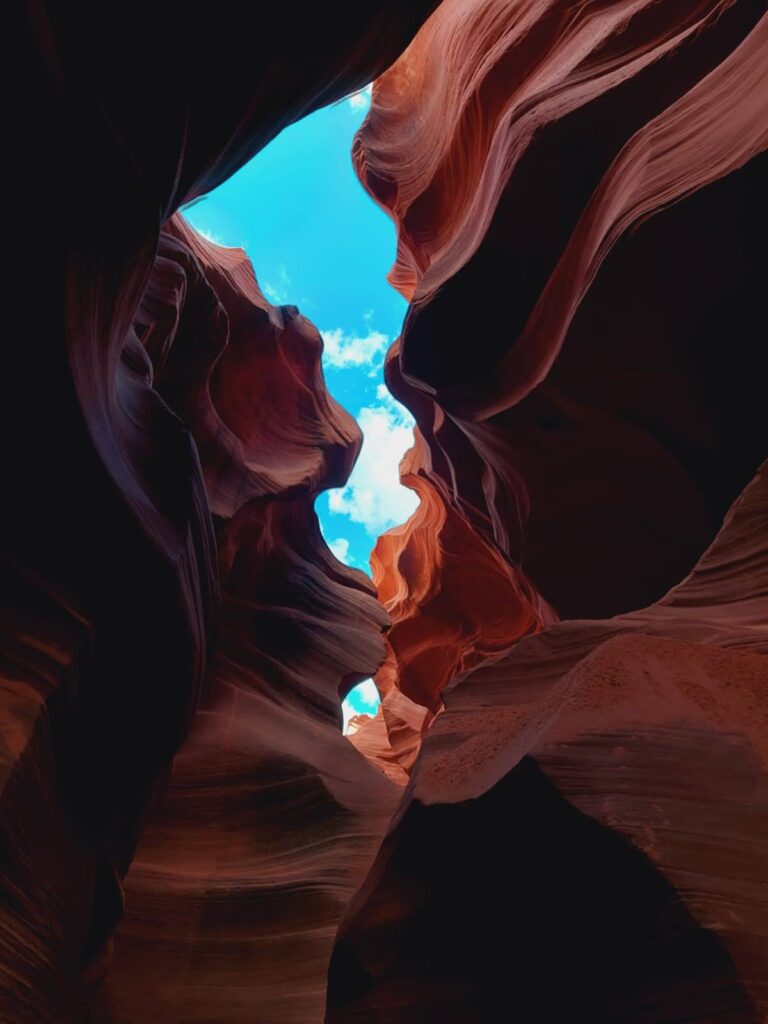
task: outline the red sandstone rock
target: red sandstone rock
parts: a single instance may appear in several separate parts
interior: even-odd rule
[[[422,435],[417,433],[415,446],[405,457],[401,475],[404,483],[416,490],[421,502],[407,524],[387,532],[377,542],[371,561],[379,598],[395,623],[388,635],[389,658],[376,680],[383,695],[396,685],[403,694],[434,712],[440,705],[440,693],[456,674],[509,647],[513,642],[556,618],[493,544],[476,532],[458,509],[450,505],[430,481],[430,460]]]
[[[5,502],[2,622],[7,635],[0,698],[0,1017],[19,1024],[320,1021],[335,930],[346,912],[330,971],[328,1021],[558,1021],[757,1024],[768,1010],[765,907],[766,503],[764,476],[750,486],[704,556],[726,513],[765,456],[766,410],[753,330],[763,319],[760,209],[766,138],[765,23],[749,0],[569,3],[564,0],[446,0],[379,82],[354,155],[364,183],[395,218],[400,242],[392,281],[413,301],[404,333],[388,359],[388,381],[418,420],[417,446],[403,468],[423,503],[411,521],[378,541],[375,580],[393,627],[362,576],[337,563],[321,540],[311,505],[319,490],[343,482],[359,445],[358,431],[321,384],[318,333],[295,309],[267,304],[244,255],[200,240],[173,212],[224,179],[292,120],[372,79],[396,57],[435,2],[262,8],[254,31],[251,12],[137,3],[125,8],[30,6],[24,136],[11,145],[12,192],[26,219],[14,242],[9,294],[31,328],[4,348]],[[382,711],[342,739],[338,699],[381,662]]]
[[[272,307],[262,296],[244,253],[206,243],[177,217],[161,240],[160,254],[140,317],[148,350],[161,356],[155,385],[191,427],[198,442],[209,501],[216,518],[222,602],[205,697],[188,738],[176,758],[167,788],[150,816],[126,882],[127,913],[116,935],[114,964],[99,1006],[103,1019],[124,1022],[318,1020],[322,1016],[327,965],[338,920],[365,873],[392,812],[397,793],[340,734],[340,699],[353,682],[373,673],[385,655],[381,634],[388,621],[366,577],[336,561],[322,541],[312,504],[319,490],[345,481],[361,443],[358,425],[328,395],[322,378],[320,333],[293,307]],[[194,344],[218,338],[195,358]]]
[[[297,501],[325,481],[341,481],[358,443],[350,424],[319,391],[284,409],[283,466],[272,435],[268,452],[257,446],[266,424],[238,395],[237,373],[247,332],[235,306],[243,268],[221,265],[221,281],[208,282],[212,262],[175,228],[160,241],[160,228],[180,205],[216,186],[292,121],[370,81],[399,54],[434,2],[307,6],[252,9],[139,3],[123,6],[30,4],[16,54],[23,69],[16,99],[24,130],[7,141],[14,154],[9,192],[24,216],[7,285],[16,311],[28,310],[30,329],[5,354],[2,385],[3,463],[10,494],[4,503],[3,542],[3,722],[9,735],[0,808],[0,1017],[15,1024],[80,1023],[109,959],[111,934],[120,914],[120,879],[129,867],[150,795],[186,734],[200,700],[218,612],[218,573],[209,492],[218,516],[233,517],[250,501],[280,492],[286,521],[268,523],[277,538],[302,530],[301,554],[282,553],[307,586],[318,575],[335,612],[354,606],[349,622],[336,635],[346,657],[320,680],[307,681],[307,697],[334,736],[329,707],[358,674],[375,668],[383,615],[349,572],[335,562]],[[264,343],[286,339],[285,359],[316,360],[316,334],[286,314],[255,307],[250,285],[242,299],[261,326]],[[327,421],[323,450],[295,435],[303,413]],[[226,536],[237,553],[247,524],[238,519]],[[276,360],[269,367],[284,381],[287,367]],[[333,653],[321,632],[326,664]],[[232,350],[223,356],[232,322]]]
[[[737,503],[718,538],[689,578],[650,608],[606,621],[563,622],[517,643],[506,656],[464,674],[428,732],[390,834],[342,932],[332,970],[328,1020],[496,1020],[515,1012],[530,1020],[680,1021],[762,1021],[768,1007],[768,908],[765,883],[768,841],[764,826],[768,781],[768,464]],[[465,871],[472,883],[455,887],[448,910],[444,888]]]
[[[441,713],[404,743],[402,717],[386,719],[390,743],[373,752],[380,763],[397,756],[412,776],[384,845],[340,932],[331,971],[327,1021],[629,1021],[639,1024],[721,1020],[757,1024],[768,1011],[768,939],[765,742],[768,701],[768,497],[764,472],[748,487],[706,555],[725,513],[765,456],[766,406],[752,380],[756,362],[754,324],[762,320],[758,260],[763,242],[754,221],[768,135],[765,19],[748,3],[596,5],[464,3],[445,3],[376,87],[354,154],[363,181],[396,221],[400,245],[391,280],[413,301],[403,334],[387,361],[388,382],[418,421],[417,451],[403,466],[404,480],[427,497],[427,509],[378,542],[375,582],[393,617],[390,656],[376,679],[385,694],[398,689]],[[461,628],[434,658],[435,673],[413,671],[438,634],[431,605],[437,592],[477,609],[491,585],[469,597],[474,560],[452,562],[442,527],[455,515],[475,537],[460,548],[495,552],[488,570],[515,583],[533,609],[554,609],[479,659],[460,669]]]
[[[758,155],[766,146],[765,23],[748,3],[573,5],[450,1],[434,14],[399,61],[375,84],[372,108],[356,140],[355,159],[361,179],[398,225],[398,257],[390,279],[413,300],[403,335],[386,361],[389,387],[415,414],[421,436],[416,464],[404,466],[404,481],[428,497],[428,507],[378,543],[375,581],[395,620],[391,640],[398,653],[381,686],[397,685],[426,706],[434,706],[459,654],[446,643],[437,658],[430,695],[414,677],[414,664],[449,626],[441,610],[438,628],[430,605],[436,592],[473,605],[478,599],[458,554],[453,578],[435,524],[460,520],[473,534],[472,551],[487,550],[500,588],[511,578],[532,611],[506,630],[510,639],[557,617],[604,617],[649,604],[687,573],[713,536],[724,514],[765,453],[766,408],[750,373],[760,312],[759,236],[752,213],[761,191]],[[718,356],[724,336],[733,347],[727,360]],[[476,594],[492,594],[488,574]]]

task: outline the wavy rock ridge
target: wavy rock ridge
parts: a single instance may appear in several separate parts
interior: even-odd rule
[[[0,825],[0,1018],[18,1024],[61,1024],[88,1019],[180,1020],[189,991],[188,968],[204,981],[202,962],[189,951],[215,915],[223,886],[207,885],[221,856],[202,809],[248,796],[247,772],[270,763],[276,788],[262,803],[285,804],[282,856],[265,818],[260,868],[247,853],[223,873],[235,894],[243,876],[272,887],[272,914],[281,900],[300,902],[284,959],[305,962],[301,981],[283,988],[288,1020],[320,1014],[333,929],[343,896],[366,861],[365,829],[387,802],[386,786],[339,737],[339,695],[381,659],[384,616],[364,581],[335,562],[319,535],[311,508],[318,488],[344,479],[359,445],[358,431],[321,387],[318,334],[293,310],[268,307],[242,255],[212,250],[172,219],[175,210],[223,181],[289,123],[369,82],[399,54],[435,3],[376,3],[354,12],[337,3],[301,12],[285,6],[260,10],[256,38],[251,10],[139,2],[122,9],[30,3],[17,49],[22,65],[20,130],[12,129],[11,193],[24,216],[8,285],[16,307],[34,315],[34,330],[8,351],[2,382],[4,463],[13,494],[4,507],[3,551],[2,790]],[[146,935],[165,928],[167,960],[151,942],[128,994],[117,970],[103,986],[122,909],[121,882],[133,858],[151,801],[186,737],[167,795],[197,787],[201,820],[185,834],[181,807],[167,837],[189,853],[176,877],[157,851],[153,873],[165,883],[161,895],[143,882],[138,860],[135,904]],[[244,1006],[270,983],[266,961],[262,982],[254,981],[232,1013],[256,1017]],[[210,764],[231,766],[230,785],[219,790],[207,773]],[[288,870],[293,841],[309,850],[304,865]],[[231,829],[224,820],[219,845],[236,859]],[[360,834],[357,853],[338,849],[341,835]],[[158,967],[166,970],[167,992],[152,993]],[[235,706],[243,712],[239,735],[227,730]],[[134,967],[127,938],[115,962]],[[311,817],[318,819],[316,840],[306,841]],[[163,848],[150,823],[146,843]],[[166,917],[151,918],[151,899]],[[189,899],[172,900],[186,884]],[[280,1019],[268,1004],[264,1020]]]
[[[610,0],[454,0],[259,10],[258,37],[243,12],[138,3],[123,11],[32,3],[25,36],[24,123],[11,168],[26,223],[16,236],[9,295],[34,317],[34,332],[7,347],[3,399],[6,474],[13,490],[4,508],[0,754],[0,1019],[19,1024],[122,1024],[483,1021],[761,1022],[768,1011],[766,872],[768,609],[766,414],[754,326],[763,322],[760,207],[768,138],[766,20],[748,0]],[[318,332],[296,309],[267,303],[245,254],[200,239],[174,211],[221,182],[288,123],[376,78],[371,110],[353,150],[361,180],[399,228],[393,283],[412,301],[404,331],[387,358],[387,382],[417,418],[416,442],[401,470],[422,501],[411,520],[378,540],[373,582],[336,562],[321,539],[312,506],[319,491],[345,482],[361,443],[357,426],[324,390]],[[341,737],[339,701],[355,681],[376,671],[383,710]]]
[[[612,616],[656,601],[691,569],[765,454],[766,416],[756,385],[744,368],[753,364],[759,309],[759,233],[753,217],[766,146],[765,22],[749,4],[537,4],[443,3],[396,64],[376,82],[372,108],[353,152],[361,179],[399,226],[398,258],[390,278],[412,301],[405,328],[387,363],[387,381],[397,397],[413,410],[421,438],[404,469],[404,481],[429,494],[428,505],[406,527],[378,541],[375,582],[394,619],[389,643],[399,652],[380,683],[434,710],[450,673],[434,672],[430,694],[411,666],[434,629],[431,610],[445,570],[444,594],[473,606],[474,598],[450,576],[451,544],[425,544],[422,523],[462,522],[475,547],[488,549],[500,585],[511,576],[529,611],[505,625],[508,643],[558,618]],[[478,624],[464,611],[451,628],[460,648],[474,645]],[[719,357],[726,336],[734,359]],[[499,599],[496,617],[513,607]]]
[[[689,577],[654,606],[609,620],[561,622],[456,679],[445,709],[428,731],[388,837],[342,931],[332,967],[328,1020],[494,1020],[512,1010],[535,1020],[579,1019],[657,1021],[762,1021],[768,1001],[768,911],[764,886],[768,839],[761,825],[768,793],[768,633],[765,610],[768,599],[768,465],[736,503],[717,539]],[[442,893],[464,871],[472,878],[446,910]]]
[[[412,302],[402,337],[388,355],[387,382],[418,419],[416,446],[401,466],[403,480],[423,497],[411,521],[379,539],[373,566],[379,594],[392,617],[387,661],[376,678],[384,698],[380,717],[360,725],[351,740],[406,789],[382,849],[340,932],[330,976],[328,1021],[557,1021],[762,1021],[768,1009],[768,908],[765,903],[768,703],[768,508],[765,407],[750,379],[756,365],[760,237],[753,220],[768,143],[768,21],[748,4],[590,4],[444,2],[397,63],[375,83],[372,108],[353,150],[361,180],[396,221],[400,245],[390,279]]]
[[[229,1021],[321,1019],[327,966],[338,921],[371,860],[394,805],[394,790],[340,735],[340,699],[352,683],[375,671],[384,656],[381,634],[388,621],[365,576],[336,562],[322,540],[312,504],[319,489],[345,482],[360,445],[359,427],[326,393],[320,367],[321,341],[318,331],[292,307],[272,307],[262,296],[244,253],[205,242],[177,216],[161,236],[159,253],[140,316],[148,349],[161,361],[155,385],[190,425],[196,437],[217,533],[222,600],[205,696],[164,791],[150,815],[126,884],[127,912],[117,934],[114,967],[102,1002],[120,1021],[223,1019]]]

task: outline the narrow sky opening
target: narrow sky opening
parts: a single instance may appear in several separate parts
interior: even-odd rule
[[[219,244],[245,248],[267,299],[276,304],[292,304],[316,324],[324,337],[324,370],[329,391],[358,419],[365,438],[361,455],[346,487],[321,495],[316,504],[320,525],[331,549],[339,560],[370,573],[369,555],[378,534],[406,520],[417,504],[417,497],[399,484],[398,463],[412,441],[413,418],[388,392],[382,379],[385,352],[400,331],[407,304],[385,279],[394,258],[396,243],[394,225],[362,189],[350,161],[353,137],[368,111],[371,87],[311,115],[289,128],[225,183],[185,212],[185,217],[199,231]],[[345,728],[352,713],[375,713],[380,698],[369,679],[351,691],[343,706]]]

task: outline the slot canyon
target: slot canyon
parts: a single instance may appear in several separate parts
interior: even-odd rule
[[[4,467],[0,699],[0,1024],[760,1024],[768,1019],[768,416],[763,365],[768,114],[768,13],[756,0],[379,0],[361,4],[105,4],[29,0],[22,5],[10,146],[9,306],[21,315],[5,344],[2,390]],[[315,501],[348,482],[362,447],[361,427],[327,388],[320,328],[290,293],[279,303],[260,276],[261,253],[217,244],[191,225],[196,206],[292,125],[373,83],[370,104],[346,159],[396,231],[396,257],[387,278],[408,309],[383,363],[387,389],[416,422],[399,474],[419,503],[408,519],[377,536],[369,575],[337,558],[321,531]],[[343,732],[341,701],[372,677],[382,703]]]

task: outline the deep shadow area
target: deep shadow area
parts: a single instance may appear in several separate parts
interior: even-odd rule
[[[715,935],[698,925],[686,910],[676,892],[638,848],[568,804],[532,758],[527,757],[484,796],[463,804],[425,806],[415,801],[389,837],[338,941],[330,969],[328,1024],[364,1021],[374,1024],[475,1024],[588,1022],[592,1024],[715,1024],[758,1024],[759,1017],[737,977],[733,963]]]
[[[463,449],[466,441],[443,428],[442,446],[451,453],[451,468],[436,459],[435,470],[447,481],[459,476],[461,496],[479,519],[485,511],[483,454],[504,451],[504,472],[520,477],[499,516],[510,529],[509,553],[561,617],[606,617],[647,606],[685,576],[714,536],[730,503],[748,482],[763,456],[768,420],[760,376],[743,372],[754,358],[763,300],[761,227],[753,213],[760,206],[767,165],[765,155],[632,226],[614,245],[582,300],[547,379],[507,411],[468,431],[482,459],[475,469]],[[695,33],[676,50],[585,105],[538,129],[505,187],[489,229],[475,254],[425,306],[412,308],[406,326],[401,369],[438,390],[438,402],[451,411],[451,387],[468,390],[514,348],[592,195],[626,142],[712,71],[751,31],[761,11],[750,5],[733,5],[704,33]],[[637,35],[652,35],[656,19],[669,18],[670,4],[656,4],[605,43],[596,60],[616,59]],[[432,194],[427,190],[407,213],[411,231],[428,233]],[[406,398],[417,411],[418,392],[411,387]],[[429,437],[429,409],[419,421]],[[523,523],[511,525],[516,511]]]

